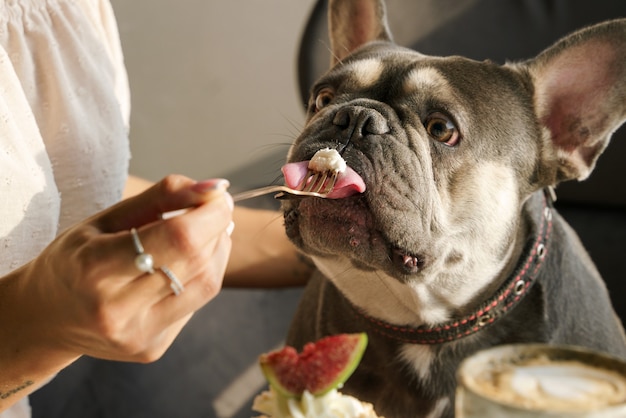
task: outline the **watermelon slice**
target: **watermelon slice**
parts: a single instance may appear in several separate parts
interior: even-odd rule
[[[367,336],[365,333],[339,334],[323,338],[314,343],[305,344],[303,351],[299,353],[293,347],[287,346],[281,349],[260,356],[259,361],[262,371],[271,386],[280,394],[287,398],[300,398],[305,390],[316,396],[321,396],[340,385],[347,380],[356,368],[360,361],[367,345]]]

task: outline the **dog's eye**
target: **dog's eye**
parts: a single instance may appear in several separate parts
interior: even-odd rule
[[[334,93],[332,89],[328,88],[324,88],[318,92],[315,98],[313,109],[313,112],[317,112],[326,106],[331,102],[334,97]]]
[[[428,116],[424,123],[427,133],[435,140],[452,147],[458,143],[460,136],[457,128],[453,121],[447,116],[436,111]]]

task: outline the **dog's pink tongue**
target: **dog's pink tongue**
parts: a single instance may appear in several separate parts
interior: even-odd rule
[[[340,173],[336,183],[332,191],[328,194],[327,198],[338,199],[348,197],[365,191],[366,187],[362,178],[352,169],[348,166],[344,172]],[[287,164],[282,167],[282,171],[284,175],[286,185],[291,188],[296,188],[307,175],[309,161],[304,161],[300,162]]]

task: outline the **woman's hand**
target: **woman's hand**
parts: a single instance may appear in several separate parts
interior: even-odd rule
[[[201,307],[219,292],[231,246],[226,230],[231,221],[231,208],[226,195],[216,182],[196,183],[180,176],[170,176],[143,193],[118,205],[63,234],[27,270],[29,295],[38,295],[40,313],[52,311],[57,314],[47,318],[46,334],[59,345],[81,354],[117,360],[150,361],[160,358],[193,312]],[[129,230],[136,227],[145,252],[152,255],[157,268],[153,274],[142,273],[134,264],[136,253]],[[169,285],[169,279],[159,270],[158,266],[167,266],[184,285],[185,291],[176,297]],[[189,212],[167,220],[160,220],[162,213],[189,207]]]
[[[226,181],[195,182],[182,176],[169,176],[143,193],[122,202],[63,233],[32,262],[0,280],[0,339],[3,343],[0,348],[0,394],[28,382],[35,383],[59,370],[82,354],[100,358],[126,361],[149,362],[158,359],[167,349],[194,312],[214,297],[220,290],[231,247],[230,233],[232,229],[232,200],[225,190],[228,185]],[[154,273],[143,273],[134,263],[137,254],[130,232],[135,227],[144,250],[154,258]],[[160,269],[163,265],[174,273],[185,288],[177,297],[170,286],[170,280]],[[179,216],[163,220],[161,214],[182,209],[189,209]],[[9,399],[0,401],[0,411],[8,403]]]

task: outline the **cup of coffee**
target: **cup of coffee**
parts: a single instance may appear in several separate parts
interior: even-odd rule
[[[477,353],[463,361],[458,370],[456,402],[456,418],[464,418],[581,417],[588,418],[611,417],[626,417],[626,363],[620,359],[583,348],[540,344],[515,344],[495,347]]]

